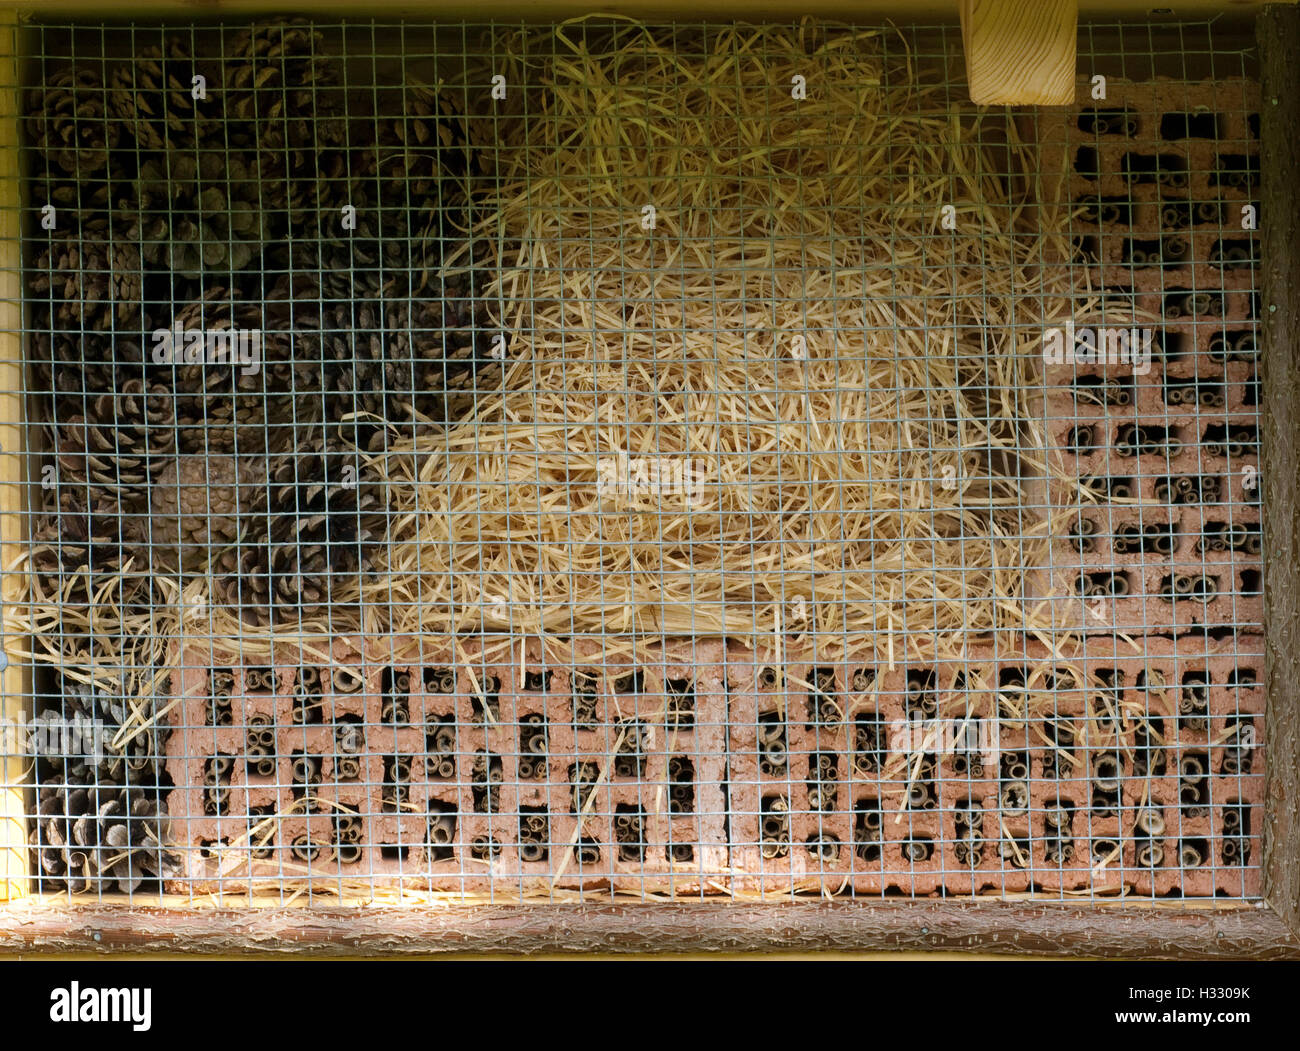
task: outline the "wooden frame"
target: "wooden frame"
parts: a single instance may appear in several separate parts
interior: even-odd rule
[[[1289,185],[1300,160],[1300,76],[1291,57],[1300,50],[1300,9],[1282,4],[1264,9],[1256,25],[1261,58],[1262,286],[1264,357],[1261,464],[1264,489],[1267,734],[1267,810],[1264,833],[1265,906],[1227,905],[1210,901],[1166,906],[1031,901],[797,902],[754,904],[719,901],[661,904],[463,906],[440,909],[340,906],[227,908],[165,898],[132,907],[72,904],[63,895],[26,897],[25,840],[15,830],[24,799],[11,762],[0,781],[0,951],[185,951],[204,954],[275,951],[329,955],[463,953],[830,951],[910,950],[1145,958],[1300,958],[1300,562],[1300,350],[1300,215]],[[18,303],[21,287],[14,253],[0,276],[0,520],[5,568],[21,538],[23,465]],[[20,202],[15,151],[18,22],[13,14],[0,17],[0,241],[16,254]],[[4,674],[3,715],[18,715],[24,693],[19,662],[12,656]]]

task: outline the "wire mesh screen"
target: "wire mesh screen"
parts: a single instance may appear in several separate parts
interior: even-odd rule
[[[957,30],[582,22],[553,26],[276,23],[146,27],[35,25],[26,77],[25,330],[32,467],[22,601],[6,611],[35,668],[31,720],[11,750],[26,759],[30,867],[38,889],[127,899],[141,895],[579,900],[800,894],[1259,897],[1263,722],[1256,344],[1257,97],[1252,54],[1210,26],[1083,27],[1078,106],[1040,111],[978,111],[967,102]]]

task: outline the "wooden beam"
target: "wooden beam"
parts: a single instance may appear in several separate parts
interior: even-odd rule
[[[969,88],[972,101],[982,105],[1068,105],[1074,102],[1075,89],[1078,9],[1077,0],[962,0],[960,10]]]
[[[18,145],[21,107],[19,87],[19,27],[15,14],[0,12],[0,249],[4,254],[0,262],[0,606],[6,606],[16,598],[21,581],[16,565],[25,537],[25,508],[24,357],[22,334],[21,229],[21,201]],[[4,669],[0,671],[0,902],[25,895],[30,890],[26,831],[24,773],[20,747],[10,745],[19,732],[26,706],[25,678],[16,651],[24,648],[23,641],[5,635]]]
[[[952,900],[889,904],[801,902],[795,903],[688,902],[620,905],[510,905],[443,908],[358,907],[165,909],[45,904],[32,899],[0,909],[0,950],[52,952],[188,952],[198,954],[273,952],[325,955],[664,953],[946,951],[1043,956],[1050,955],[1154,959],[1300,959],[1300,945],[1271,910],[1254,907],[1195,909],[1024,903],[960,903]]]
[[[1267,7],[1257,22],[1257,38],[1261,61],[1261,255],[1262,351],[1261,462],[1264,565],[1266,721],[1265,728],[1267,779],[1264,836],[1265,897],[1292,931],[1300,933],[1300,348],[1300,211],[1294,193],[1295,172],[1300,169],[1300,70],[1294,59],[1300,44],[1300,10],[1289,5]]]

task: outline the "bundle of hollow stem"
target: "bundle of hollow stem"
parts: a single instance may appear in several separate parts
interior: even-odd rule
[[[387,564],[371,589],[401,631],[442,633],[484,627],[556,635],[611,633],[759,635],[811,631],[845,640],[947,647],[969,633],[1032,628],[1025,576],[1047,551],[1046,478],[1052,471],[1032,402],[1039,381],[1041,328],[1066,312],[1065,292],[1042,261],[1061,249],[1053,217],[1038,209],[1028,219],[1016,197],[1036,160],[1004,118],[961,111],[942,80],[918,77],[899,44],[872,32],[750,27],[666,38],[636,24],[595,34],[581,23],[553,30],[500,32],[489,48],[509,93],[491,127],[498,166],[480,213],[508,259],[491,294],[513,359],[500,392],[442,435],[387,461],[395,525]]]

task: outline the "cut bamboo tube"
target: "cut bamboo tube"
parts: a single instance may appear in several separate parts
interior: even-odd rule
[[[25,466],[21,284],[21,206],[18,145],[21,102],[19,95],[18,20],[12,12],[0,12],[0,245],[5,253],[0,263],[0,602],[8,606],[22,595],[20,572],[13,570],[24,539],[24,485]],[[22,642],[5,634],[5,665],[0,675],[0,731],[0,761],[0,902],[26,896],[30,892],[22,764],[15,729],[22,725],[26,697],[24,669],[15,655]]]
[[[968,82],[972,102],[983,105],[1068,105],[1074,102],[1078,9],[1077,0],[961,0],[961,16]]]

